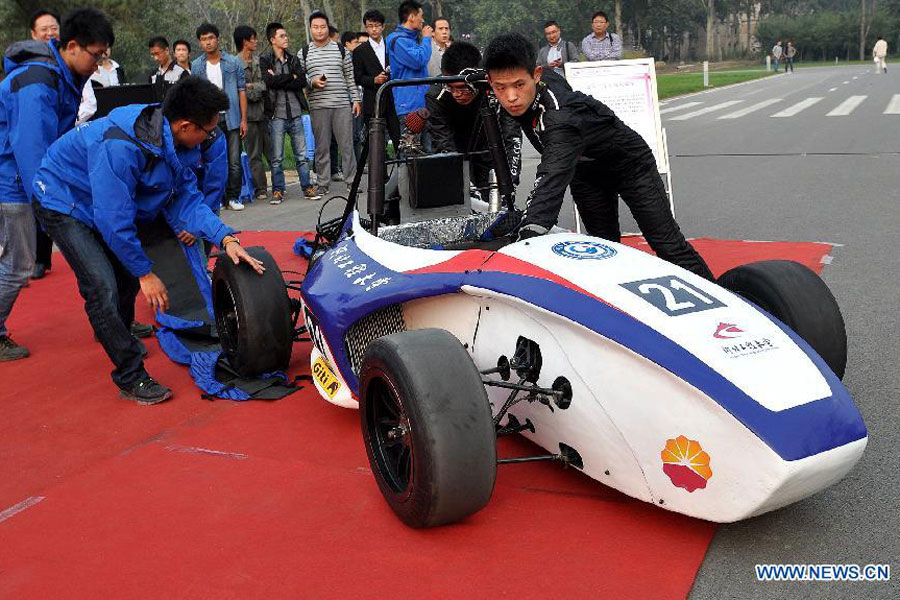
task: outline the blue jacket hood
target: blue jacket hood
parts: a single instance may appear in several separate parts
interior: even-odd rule
[[[114,109],[109,113],[108,118],[111,123],[123,131],[143,148],[158,156],[164,154],[163,126],[165,121],[159,104],[133,104]],[[138,118],[146,111],[148,118],[142,119]]]
[[[7,49],[4,56],[3,68],[7,76],[13,75],[17,70],[34,65],[40,65],[52,70],[65,80],[67,84],[77,91],[79,98],[84,79],[74,75],[68,68],[61,68],[63,62],[58,50],[57,42],[53,41],[46,42],[33,40],[26,40],[13,43]]]

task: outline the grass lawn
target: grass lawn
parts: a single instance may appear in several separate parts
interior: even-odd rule
[[[659,100],[704,90],[703,81],[703,73],[681,73],[661,74],[657,76]],[[718,87],[764,77],[774,74],[758,67],[740,67],[723,71],[710,71],[709,76],[710,88]]]

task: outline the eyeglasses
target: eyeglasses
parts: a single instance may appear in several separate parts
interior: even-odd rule
[[[476,92],[468,86],[458,87],[452,87],[449,85],[444,85],[443,88],[447,93],[449,93],[455,97],[458,96],[469,96],[474,94]]]
[[[198,123],[194,121],[188,121],[192,124],[199,129],[203,131],[207,135],[207,139],[214,139],[217,135],[217,131],[216,133],[217,126],[215,126],[211,129],[207,129]]]
[[[609,22],[605,20],[601,20],[597,19],[599,20],[595,20],[591,23],[596,24],[606,24]]]
[[[97,64],[103,60],[104,60],[107,50],[102,50],[98,52],[93,52],[88,50],[86,46],[79,46],[92,57],[94,63]]]

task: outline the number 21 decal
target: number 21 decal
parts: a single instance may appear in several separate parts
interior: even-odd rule
[[[645,300],[669,316],[677,316],[726,306],[710,295],[676,276],[666,276],[621,284],[621,286]]]

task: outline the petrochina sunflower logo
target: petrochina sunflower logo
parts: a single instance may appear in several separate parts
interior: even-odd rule
[[[684,436],[679,436],[674,439],[668,439],[665,448],[661,453],[663,464],[663,470],[675,486],[685,489],[689,492],[705,488],[713,473],[710,467],[710,457],[702,448],[699,442],[691,440]]]

